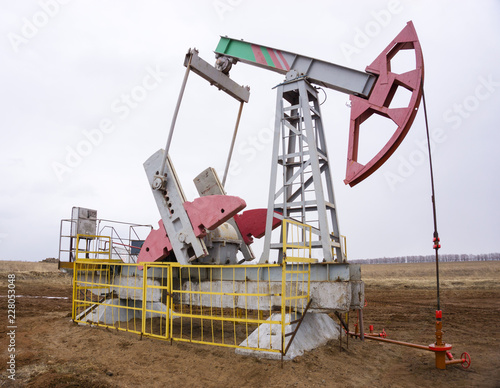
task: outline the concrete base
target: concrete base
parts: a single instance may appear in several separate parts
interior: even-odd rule
[[[207,281],[199,281],[185,282],[182,287],[183,291],[203,292],[200,298],[192,298],[187,293],[183,295],[182,303],[208,307],[215,306],[227,308],[239,308],[256,310],[263,306],[281,308],[281,299],[282,285],[281,281],[229,280],[219,280]],[[344,312],[354,309],[362,308],[364,304],[364,282],[356,280],[348,281],[311,281],[309,290],[312,301],[309,311],[313,313],[325,313],[337,311]],[[105,295],[113,292],[122,300],[141,302],[143,298],[143,293],[142,289],[143,279],[142,275],[132,276],[126,276],[122,274],[114,278],[112,282],[108,288],[102,288],[90,289],[96,295]],[[147,278],[146,299],[148,303],[165,301],[165,291],[160,288],[163,283],[156,279]],[[307,282],[302,283],[286,282],[286,295],[307,295]],[[258,297],[248,297],[247,294],[262,294]],[[214,290],[223,294],[221,295],[211,295]],[[241,294],[236,296],[231,295],[234,293]]]
[[[92,323],[102,323],[112,325],[117,322],[127,322],[134,318],[142,318],[142,301],[122,299],[106,299],[102,305],[93,305],[77,316],[77,320]],[[167,308],[166,305],[160,302],[147,302],[146,309],[156,311],[153,313],[146,311],[146,319],[157,317],[166,317]],[[134,307],[140,310],[135,310],[123,307]]]
[[[287,353],[284,357],[284,360],[291,360],[296,357],[303,355],[303,353],[324,345],[331,340],[339,338],[340,329],[338,324],[326,314],[320,313],[308,313],[305,316]],[[281,350],[281,324],[261,324],[240,346],[260,348],[261,349],[276,349]],[[245,349],[236,349],[236,354],[253,356],[261,358],[277,359],[281,359],[281,353],[269,352]],[[277,321],[281,321],[281,314],[274,314],[267,320]],[[286,333],[294,332],[296,324],[286,326]],[[285,338],[285,350],[291,337],[291,335]],[[286,322],[290,322],[290,316],[288,313],[285,318]]]
[[[191,283],[187,283],[187,278],[182,279],[183,290],[210,292],[214,290],[222,292],[223,296],[206,294],[201,296],[201,304],[198,300],[192,301],[208,308],[212,304],[229,308],[236,307],[240,308],[257,309],[261,306],[281,307],[281,299],[278,295],[282,289],[282,269],[279,265],[265,269],[256,265],[242,265],[214,270],[202,268],[197,271],[191,271],[190,276]],[[324,313],[336,311],[346,312],[350,310],[363,308],[364,302],[364,284],[361,278],[360,266],[349,264],[332,264],[321,263],[311,265],[310,296],[313,301],[309,311],[316,313]],[[121,271],[120,275],[115,277],[108,290],[103,288],[102,292],[114,291],[120,298],[142,300],[143,272],[131,265]],[[163,268],[150,268],[147,272],[147,285],[156,287],[148,287],[146,300],[158,302],[165,299],[161,289],[155,288],[167,283],[158,280],[166,274]],[[307,282],[296,284],[290,281],[290,275],[287,275],[287,293],[295,295],[304,295],[307,291]],[[243,296],[249,293],[271,295],[257,298]],[[185,294],[183,302],[189,302],[189,295]],[[243,294],[240,296],[225,295],[233,293]]]

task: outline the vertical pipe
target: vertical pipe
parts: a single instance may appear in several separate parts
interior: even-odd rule
[[[339,327],[340,325],[339,334],[339,352],[342,352],[342,326],[339,318]]]
[[[212,282],[213,276],[213,269],[211,268],[209,269],[210,275],[210,317],[212,318],[211,321],[211,326],[212,342],[215,342],[214,332],[214,328],[213,321],[214,323],[213,316],[214,316],[213,311],[213,292],[212,288],[213,280]]]
[[[360,338],[363,342],[365,337],[364,334],[364,328],[363,315],[363,311],[364,310],[360,309],[358,311],[358,320],[360,332]]]
[[[142,295],[142,310],[141,331],[141,337],[143,333],[144,334],[145,334],[146,326],[146,315],[147,293],[147,276],[148,264],[149,263],[145,262],[143,268],[143,274]],[[136,270],[137,271],[139,267],[137,265]],[[168,303],[167,305],[167,312],[168,310]],[[136,276],[138,275],[136,272]]]
[[[283,370],[283,363],[285,347],[284,348],[285,342],[285,331],[286,303],[287,298],[286,297],[286,262],[284,259],[281,264],[282,272],[282,282],[281,287],[282,285],[281,296],[281,367]]]
[[[347,349],[349,349],[349,334],[348,336],[349,330],[349,321],[350,315],[350,311],[349,309],[347,313],[346,314],[347,320],[346,324],[347,322],[347,336],[346,334],[347,340],[346,338],[347,345]]]
[[[437,295],[437,310],[440,311],[440,291],[439,268],[439,257],[438,250],[440,246],[439,243],[439,237],[437,227],[437,214],[436,209],[435,190],[434,181],[433,166],[431,152],[431,147],[429,129],[427,113],[425,95],[422,80],[422,98],[424,110],[424,114],[427,140],[428,144],[429,164],[430,169],[431,191],[432,208],[433,212],[434,232],[433,231],[435,253],[436,269]]]
[[[168,270],[168,278],[167,291],[168,289],[167,298],[167,314],[169,314],[168,318],[169,322],[169,331],[168,331],[170,338],[170,343],[172,347],[173,341],[173,313],[174,309],[173,290],[173,269],[171,265],[169,263]]]
[[[78,267],[75,259],[73,263],[73,288],[72,309],[72,318],[73,322],[75,322],[76,316],[76,301],[78,293],[77,287],[77,275]]]
[[[192,55],[190,55],[189,61],[186,70],[179,94],[176,106],[174,111],[167,141],[165,148],[164,158],[163,158],[159,173],[162,177],[164,175],[166,163],[171,142],[178,114],[187,82],[190,71],[190,67]]]
[[[244,101],[241,101],[235,126],[235,127],[232,140],[230,147],[229,153],[228,155],[224,173],[222,183],[223,188],[225,185],[226,180],[231,159],[234,148],[236,138],[238,130],[242,112]]]

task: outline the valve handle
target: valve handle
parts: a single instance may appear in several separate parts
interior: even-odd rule
[[[467,352],[463,352],[461,356],[462,362],[462,364],[461,364],[464,369],[468,369],[469,368],[471,364],[471,360],[470,356]]]

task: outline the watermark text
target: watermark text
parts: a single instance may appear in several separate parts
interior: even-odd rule
[[[22,18],[22,24],[18,33],[10,32],[6,35],[14,52],[18,53],[21,47],[26,45],[39,34],[39,32],[49,24],[50,20],[54,19],[60,12],[62,6],[67,4],[72,0],[40,0],[38,3],[40,9],[35,12],[30,18],[26,17]]]
[[[472,117],[475,112],[480,108],[481,102],[488,100],[496,91],[500,86],[500,81],[495,80],[491,74],[486,77],[480,76],[477,78],[478,82],[474,88],[472,93],[457,102],[453,103],[450,107],[443,112],[442,117],[444,122],[450,124],[452,129],[459,129],[465,121]],[[415,141],[416,148],[407,155],[398,157],[399,163],[395,171],[386,171],[383,175],[391,191],[395,191],[398,185],[404,182],[414,174],[418,167],[424,164],[428,158],[427,139]],[[445,129],[439,128],[434,128],[430,130],[430,143],[433,154],[438,145],[443,143],[447,140],[448,136]]]
[[[220,20],[223,21],[225,18],[226,13],[234,11],[243,1],[244,0],[215,0],[212,4],[212,5]]]
[[[8,293],[8,304],[7,327],[7,351],[8,355],[7,362],[7,368],[8,378],[15,381],[16,371],[16,331],[17,327],[16,322],[16,286],[15,281],[16,279],[15,274],[10,274],[7,276],[8,280],[8,287],[7,285]]]
[[[66,174],[71,172],[83,162],[84,158],[88,156],[104,141],[105,135],[113,133],[116,129],[116,120],[110,117],[103,117],[95,128],[81,131],[82,138],[73,146],[65,146],[66,154],[63,161],[53,161],[51,166],[59,182],[63,181]],[[113,100],[110,106],[111,112],[116,114],[119,120],[124,120],[146,100],[149,92],[160,86],[167,74],[158,65],[155,67],[148,66],[145,70],[145,74],[141,82],[133,87],[127,92],[119,94],[121,95]]]
[[[402,12],[403,6],[399,0],[390,0],[385,8],[378,11],[373,10],[370,12],[371,16],[371,19],[365,23],[364,27],[357,27],[351,42],[343,42],[340,44],[340,48],[347,61],[350,62],[353,55],[361,53],[361,50],[367,47],[382,31],[386,27],[391,23],[393,16]]]

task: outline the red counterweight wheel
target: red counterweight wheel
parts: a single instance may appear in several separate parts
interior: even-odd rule
[[[470,356],[467,352],[463,352],[461,356],[462,362],[462,364],[461,364],[464,369],[468,369],[470,367],[471,361]]]
[[[375,61],[364,70],[369,73],[376,75],[377,79],[368,99],[353,95],[350,96],[351,106],[351,111],[345,183],[352,187],[364,180],[378,169],[396,150],[407,134],[415,118],[422,98],[424,71],[423,56],[419,40],[411,20],[407,25],[375,60]],[[390,120],[397,128],[385,145],[369,162],[363,164],[358,161],[359,143],[364,123],[376,116]],[[415,60],[415,68],[400,74],[392,71],[390,62],[402,51],[409,51]],[[409,102],[402,107],[397,104],[393,104],[393,98],[404,88],[411,96]]]

